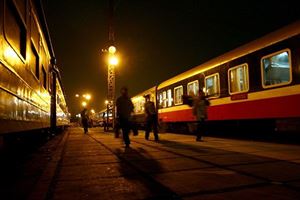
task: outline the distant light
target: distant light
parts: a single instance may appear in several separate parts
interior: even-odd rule
[[[83,97],[85,97],[85,99],[90,100],[91,99],[91,95],[89,94],[87,94]]]
[[[110,46],[108,50],[110,54],[114,54],[116,51],[116,47],[112,46]]]
[[[79,96],[79,94],[77,94],[74,96],[78,98]]]
[[[95,110],[93,109],[91,109],[91,113],[94,114],[95,112]]]
[[[115,66],[119,63],[117,62],[119,62],[117,57],[115,56],[110,56],[109,59],[109,64]]]
[[[87,104],[84,100],[82,103],[83,108],[84,107],[88,106],[87,105]]]
[[[109,102],[108,100],[105,100],[105,101],[106,106]]]

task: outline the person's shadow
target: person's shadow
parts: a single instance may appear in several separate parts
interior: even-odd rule
[[[142,197],[135,196],[135,198],[140,199],[162,199],[166,200],[181,199],[175,193],[165,186],[163,185],[155,179],[156,174],[163,172],[163,168],[160,163],[151,156],[145,149],[141,148],[129,148],[122,149],[118,148],[115,152],[120,160],[119,169],[120,174],[128,181],[139,186],[142,185],[141,191],[136,192],[138,195],[142,195]]]

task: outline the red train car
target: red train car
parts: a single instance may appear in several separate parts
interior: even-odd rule
[[[197,94],[199,89],[203,90],[209,98],[210,104],[208,111],[208,119],[211,130],[224,130],[224,128],[235,130],[240,130],[238,127],[244,130],[252,130],[281,131],[295,131],[300,130],[300,20],[283,28],[213,59],[161,83],[158,85],[156,90],[158,113],[160,123],[169,130],[180,130],[184,132],[188,131],[189,124],[194,123],[195,119],[192,113],[191,107],[183,104],[182,95]]]

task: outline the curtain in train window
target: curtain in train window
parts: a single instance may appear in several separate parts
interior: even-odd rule
[[[199,84],[197,79],[196,81],[195,81],[188,83],[187,88],[187,94],[190,96],[197,96],[199,91]]]
[[[163,107],[163,96],[161,92],[159,95],[159,106],[162,107]]]
[[[179,105],[183,103],[182,99],[183,91],[183,86],[179,86],[179,87],[174,88],[174,103],[175,105]]]
[[[5,35],[8,41],[20,55],[24,58],[26,58],[26,29],[16,8],[13,2],[14,1],[6,1],[5,12]]]
[[[171,89],[168,89],[167,92],[168,106],[169,107],[173,106],[172,105],[173,100],[172,96],[172,92]]]
[[[264,57],[262,60],[262,65],[263,81],[263,85],[267,87],[269,86],[286,84],[290,83],[291,79],[291,66],[290,53],[287,49],[287,51],[282,51],[278,53],[273,54],[269,56]]]
[[[220,94],[219,76],[219,74],[215,74],[210,76],[209,76],[205,78],[205,82],[206,92],[207,96],[212,97],[218,97]]]
[[[164,91],[163,94],[163,108],[166,108],[167,106],[167,98],[166,91]]]
[[[248,77],[248,66],[245,64],[238,66],[231,69],[229,69],[229,84],[230,94],[235,93],[239,93],[243,92],[248,91],[249,86]]]

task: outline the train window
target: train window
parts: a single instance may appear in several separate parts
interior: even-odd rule
[[[5,16],[5,36],[8,42],[14,47],[15,51],[19,53],[25,60],[26,56],[26,29],[24,24],[13,2],[14,1],[6,1]]]
[[[245,92],[249,90],[248,71],[248,65],[247,64],[243,64],[232,68],[228,70],[228,75],[229,93],[232,94],[240,93]]]
[[[163,105],[163,96],[161,92],[159,95],[159,106],[162,107]]]
[[[262,79],[262,83],[264,88],[275,87],[281,85],[285,85],[291,83],[292,79],[291,62],[291,54],[289,49],[286,49],[281,51],[265,56],[261,59]]]
[[[44,88],[47,89],[47,76],[46,71],[43,65],[42,68],[42,81],[41,79]]]
[[[168,101],[167,99],[168,103],[168,107],[171,107],[172,105],[173,100],[172,96],[172,92],[170,88],[168,91],[167,89],[167,97]]]
[[[205,85],[206,95],[209,97],[219,97],[220,95],[220,85],[219,74],[217,73],[215,74],[213,74],[209,76],[205,77]]]
[[[31,70],[35,75],[38,80],[39,78],[39,56],[33,44],[31,44],[31,48],[30,63],[29,61]]]
[[[175,87],[174,90],[174,103],[175,105],[179,105],[183,103],[182,99],[183,91],[183,86],[177,86],[179,87]]]
[[[191,96],[197,96],[199,91],[199,84],[198,80],[191,82],[187,84],[187,94]]]
[[[166,91],[163,91],[163,108],[166,108],[167,106],[167,98]]]

